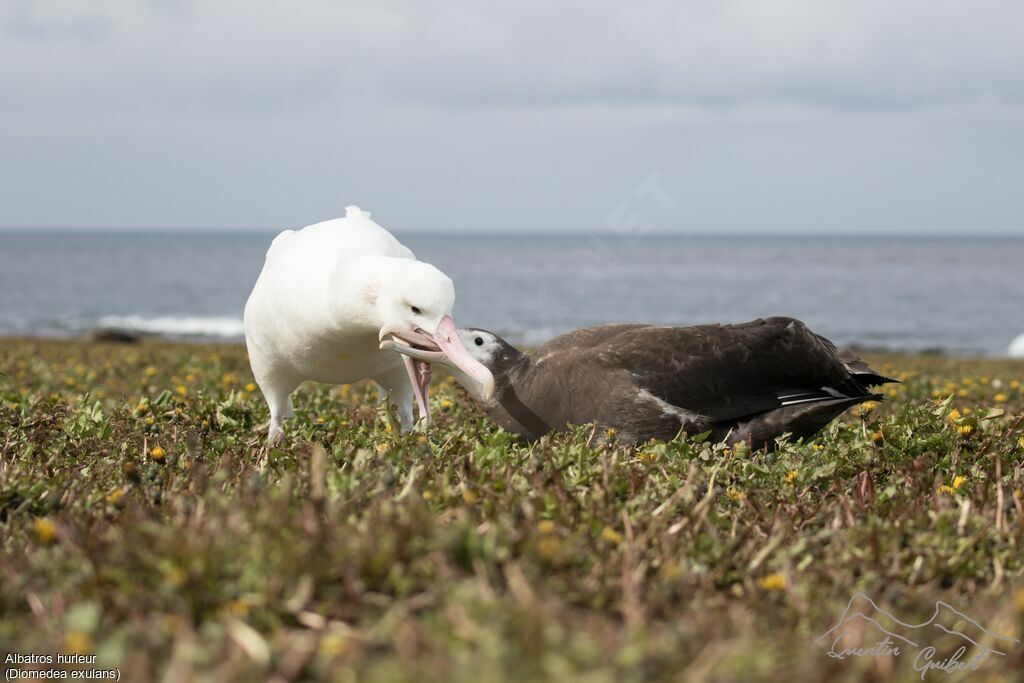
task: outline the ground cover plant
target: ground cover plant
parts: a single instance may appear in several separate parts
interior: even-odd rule
[[[122,680],[250,681],[255,680],[419,681],[588,680],[922,680],[909,659],[882,656],[828,657],[828,644],[817,641],[859,591],[908,622],[925,621],[941,599],[996,633],[1024,640],[1024,401],[1023,362],[895,356],[868,357],[879,371],[904,381],[885,388],[887,401],[851,411],[812,442],[781,445],[775,453],[735,451],[695,438],[628,448],[585,428],[528,446],[497,430],[454,384],[442,378],[431,390],[435,421],[429,432],[400,435],[388,428],[372,386],[301,388],[285,441],[270,449],[263,445],[267,410],[251,378],[243,347],[160,342],[130,345],[0,339],[0,652],[96,654],[96,666],[120,669]],[[1024,645],[985,660],[978,671],[928,672],[926,680],[1018,680],[1024,667]]]

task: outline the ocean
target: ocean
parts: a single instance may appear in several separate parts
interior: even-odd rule
[[[454,317],[457,325],[487,328],[518,344],[535,345],[564,331],[604,322],[635,321],[677,325],[740,321],[772,315],[793,315],[840,344],[872,349],[942,352],[955,355],[1008,355],[1011,345],[1024,346],[1024,239],[891,238],[742,236],[496,235],[408,235],[398,235],[421,259],[432,263],[453,277],[457,295]],[[97,328],[118,328],[167,337],[242,340],[242,310],[274,234],[254,233],[25,231],[0,233],[0,336],[72,337]]]

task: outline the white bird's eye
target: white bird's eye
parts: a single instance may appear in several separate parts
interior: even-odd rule
[[[410,306],[412,313],[416,315],[420,315],[422,313],[420,309],[419,308],[415,306]]]
[[[479,337],[476,337],[474,341],[477,346],[481,346],[485,343],[484,342],[483,338],[478,336]]]

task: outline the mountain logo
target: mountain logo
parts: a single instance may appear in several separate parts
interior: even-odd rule
[[[942,601],[937,601],[932,616],[924,622],[913,624],[902,621],[880,607],[864,593],[858,592],[853,596],[836,624],[816,638],[815,642],[828,645],[827,656],[840,660],[852,657],[891,657],[912,656],[914,669],[921,673],[922,680],[929,671],[948,673],[978,669],[991,656],[1005,657],[1010,650],[1020,645],[1021,641],[1014,638],[993,633],[968,616]],[[939,655],[940,651],[949,655]]]

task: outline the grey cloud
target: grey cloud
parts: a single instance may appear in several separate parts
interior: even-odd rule
[[[798,1],[595,3],[589,2],[480,4],[466,0],[443,3],[378,3],[197,1],[139,3],[114,0],[99,5],[67,0],[63,3],[16,3],[6,24],[20,28],[21,44],[0,49],[32,67],[8,84],[27,101],[60,100],[66,93],[61,84],[87,82],[98,92],[116,97],[111,85],[151,95],[155,102],[200,100],[248,108],[297,92],[345,101],[419,102],[445,107],[559,106],[601,103],[622,106],[654,103],[716,107],[785,102],[827,108],[915,107],[969,101],[1019,102],[1024,92],[1024,48],[1017,29],[1024,20],[1024,5],[996,0],[973,3],[900,2],[823,3]],[[48,54],[56,40],[68,41],[68,49]],[[83,34],[102,45],[71,43]]]
[[[612,3],[595,1],[427,2],[200,0],[18,0],[0,7],[0,226],[66,225],[298,227],[360,203],[394,229],[607,229],[608,216],[625,201],[658,231],[1021,231],[1024,121],[1021,115],[1024,5],[1002,0],[973,2],[771,0]],[[656,170],[677,206],[671,212],[640,203],[631,189]]]
[[[34,0],[13,0],[8,15],[1,25],[5,35],[15,41],[31,41],[44,43],[56,41],[79,42],[98,42],[107,38],[113,25],[112,21],[101,13],[93,12],[72,13],[67,15],[50,14],[42,18],[36,11]]]

